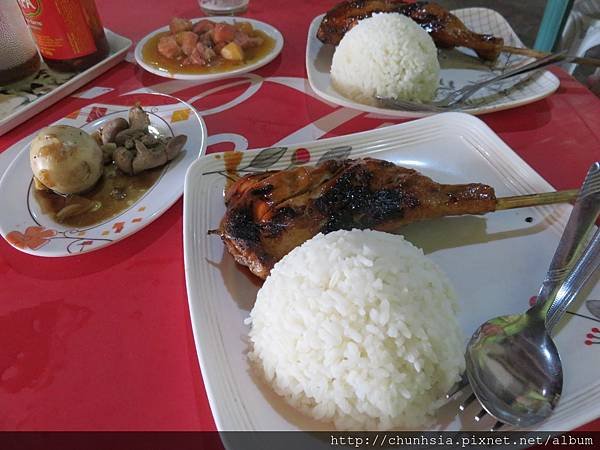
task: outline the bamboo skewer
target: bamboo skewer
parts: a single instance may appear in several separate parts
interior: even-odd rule
[[[579,189],[574,189],[570,190],[567,190],[543,193],[532,194],[497,198],[495,211],[545,205],[560,203],[566,203],[575,201],[580,192]],[[220,229],[212,229],[207,231],[208,236],[215,234],[223,237],[223,231]]]
[[[574,201],[579,193],[578,188],[573,190],[568,190],[544,193],[498,198],[496,205],[496,211],[509,209],[544,205],[558,203],[565,203]]]
[[[532,57],[538,59],[548,56],[550,53],[538,51],[533,49],[507,46],[502,47],[502,51],[508,53],[522,55]],[[568,57],[567,56],[566,61],[578,64],[588,65],[598,67],[600,67],[600,59],[596,58],[580,57],[576,57],[572,58]]]

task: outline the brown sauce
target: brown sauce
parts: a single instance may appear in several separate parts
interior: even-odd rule
[[[191,74],[208,74],[228,72],[255,63],[270,53],[275,48],[275,40],[260,30],[255,30],[249,35],[252,37],[263,37],[263,43],[259,46],[244,50],[245,61],[231,61],[219,56],[210,66],[188,65],[184,65],[179,61],[165,57],[158,52],[158,42],[161,37],[171,34],[167,31],[158,33],[147,41],[142,50],[142,55],[144,62],[159,69],[170,73]]]
[[[155,183],[162,173],[164,166],[145,171],[139,174],[132,176],[124,174],[113,165],[105,166],[103,176],[92,190],[86,193],[75,196],[62,196],[48,190],[41,190],[33,189],[34,197],[39,204],[43,213],[49,215],[58,222],[56,216],[62,209],[71,204],[82,202],[78,197],[96,202],[97,209],[91,210],[78,215],[68,217],[58,223],[64,225],[79,228],[87,227],[107,220],[117,215],[135,204]]]

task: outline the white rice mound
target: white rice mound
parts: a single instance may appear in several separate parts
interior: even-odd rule
[[[464,368],[464,337],[457,323],[455,295],[448,279],[435,264],[401,236],[369,230],[351,230],[320,234],[296,248],[275,265],[259,292],[247,323],[251,323],[250,339],[252,346],[249,357],[277,393],[293,406],[315,419],[331,422],[340,430],[387,430],[396,428],[415,429],[431,423],[435,412],[445,401],[444,395],[458,379]]]
[[[362,20],[343,37],[334,54],[330,74],[333,87],[343,95],[360,103],[376,105],[375,96],[391,97],[420,102],[430,101],[434,98],[440,77],[440,67],[434,42],[427,32],[411,19],[398,13],[381,13]]]

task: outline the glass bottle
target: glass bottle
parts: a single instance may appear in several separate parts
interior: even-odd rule
[[[40,59],[34,42],[17,4],[14,0],[0,0],[0,85],[5,85],[19,80],[38,72],[40,65]]]
[[[108,55],[109,47],[96,7],[94,0],[18,0],[22,13],[34,36],[43,59],[51,69],[62,72],[79,72],[99,62]]]

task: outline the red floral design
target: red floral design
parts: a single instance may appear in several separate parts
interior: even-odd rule
[[[118,222],[114,224],[113,225],[112,227],[115,233],[120,233],[123,229],[125,225],[125,222]]]
[[[592,327],[590,331],[592,331],[586,335],[586,337],[585,344],[589,346],[592,345],[596,344],[600,344],[600,329],[596,327]]]
[[[16,247],[23,249],[28,248],[33,250],[37,250],[48,242],[53,237],[58,233],[54,230],[48,229],[38,226],[31,226],[26,229],[24,234],[16,230],[8,233],[6,237],[7,241]]]
[[[76,109],[78,110],[73,111],[64,117],[74,120],[77,119],[78,115],[79,117],[80,109]]]
[[[305,148],[299,148],[294,151],[292,158],[293,163],[298,165],[305,164],[309,162],[311,156],[309,150]]]
[[[107,111],[107,108],[101,107],[92,107],[92,108],[86,120],[86,122],[90,122],[94,120],[98,119],[106,115]]]

